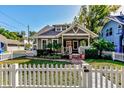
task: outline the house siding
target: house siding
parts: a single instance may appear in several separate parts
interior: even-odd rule
[[[9,52],[14,51],[20,51],[24,50],[24,46],[7,46],[7,51],[11,51]]]
[[[120,42],[121,44],[120,39],[120,35],[122,35],[118,33],[118,29],[119,31],[118,27],[120,24],[116,22],[111,20],[111,21],[108,22],[103,28],[101,32],[101,34],[103,34],[103,36],[100,36],[103,38],[108,41],[112,43],[113,42],[115,46],[115,51],[117,52],[121,52],[121,49]],[[108,28],[109,29],[112,28],[112,35],[110,36],[106,36],[106,32]]]

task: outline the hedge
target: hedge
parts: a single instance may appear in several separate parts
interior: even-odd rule
[[[85,56],[86,60],[88,58],[94,58],[92,59],[96,58],[95,59],[99,58],[98,54],[98,50],[96,49],[86,49],[85,52]]]

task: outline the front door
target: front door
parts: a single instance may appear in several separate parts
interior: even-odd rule
[[[71,40],[67,41],[66,42],[66,47],[72,46]]]
[[[79,41],[75,40],[73,42],[73,50],[77,50],[78,48],[78,42]]]

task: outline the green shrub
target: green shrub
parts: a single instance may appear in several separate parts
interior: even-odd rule
[[[52,55],[50,54],[54,53],[54,51],[47,49],[41,50],[43,49],[38,49],[37,51],[37,55],[38,57],[43,56]]]
[[[95,58],[95,59],[99,58],[98,54],[98,50],[94,49],[86,49],[85,52],[85,56],[86,60],[88,58]]]

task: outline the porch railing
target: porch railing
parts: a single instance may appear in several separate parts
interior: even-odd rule
[[[89,46],[80,46],[78,49],[78,53],[81,54],[85,54],[85,49],[89,49],[91,47]]]
[[[62,47],[62,53],[65,54],[72,54],[72,47],[70,46],[68,47]]]

